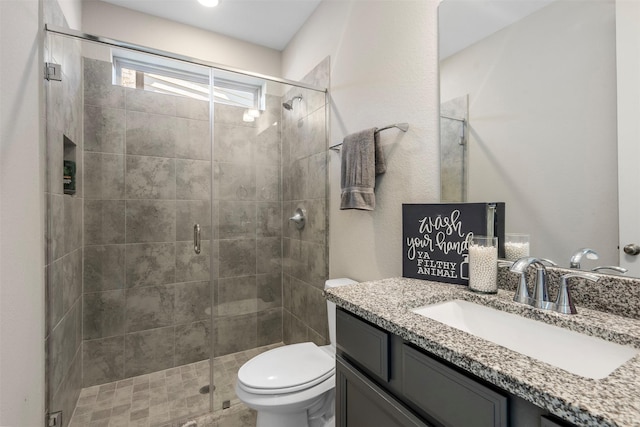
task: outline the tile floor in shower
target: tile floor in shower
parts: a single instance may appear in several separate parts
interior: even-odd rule
[[[200,393],[201,388],[210,384],[210,364],[207,360],[110,383],[89,387],[82,390],[68,427],[179,427],[188,420],[196,420],[199,427],[255,427],[255,413],[247,408],[237,399],[234,390],[238,370],[246,361],[260,353],[283,345],[280,343],[214,358],[214,413],[209,413],[209,394]],[[232,408],[222,410],[222,403],[229,400]]]

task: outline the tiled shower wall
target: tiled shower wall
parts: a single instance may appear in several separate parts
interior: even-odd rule
[[[62,81],[45,81],[47,146],[46,153],[45,197],[47,202],[45,259],[46,289],[46,394],[45,407],[47,411],[64,411],[63,422],[67,424],[82,386],[81,372],[82,260],[82,209],[83,205],[82,158],[82,82],[80,44],[75,40],[58,36],[50,36],[45,39],[45,61],[61,64]],[[75,160],[77,167],[76,194],[67,196],[63,192],[63,160]],[[66,28],[66,21],[56,1],[45,1],[44,8],[46,22]]]
[[[214,220],[217,219],[214,252],[219,263],[213,270],[214,288],[216,292],[216,313],[214,355],[220,356],[282,341],[282,197],[281,174],[281,96],[266,95],[266,108],[255,122],[244,122],[242,118],[244,109],[215,103],[214,120]]]
[[[210,218],[211,171],[208,102],[120,87],[111,84],[111,63],[84,58],[84,151],[85,171],[84,230],[83,354],[83,383],[85,387],[174,367],[209,358],[210,308],[209,260],[211,233]],[[198,256],[193,249],[193,226],[196,222],[202,226],[202,251]]]
[[[324,283],[328,276],[328,230],[327,169],[328,143],[326,135],[326,121],[327,108],[325,93],[290,89],[285,96],[285,100],[301,94],[304,99],[294,102],[293,111],[283,110],[283,181],[284,211],[283,220],[284,236],[283,249],[284,253],[283,282],[283,337],[286,344],[308,341],[321,345],[328,343],[328,332],[326,302],[322,294]],[[329,58],[326,58],[304,78],[303,82],[329,88]],[[289,219],[297,207],[305,208],[307,216],[306,226],[299,231]]]

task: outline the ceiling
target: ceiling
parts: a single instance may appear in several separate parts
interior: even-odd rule
[[[101,0],[112,4],[196,27],[252,43],[281,51],[285,48],[288,43],[310,16],[322,0],[220,0],[218,7],[208,8],[200,5],[197,0]]]

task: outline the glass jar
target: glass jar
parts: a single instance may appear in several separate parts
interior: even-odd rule
[[[528,234],[512,233],[506,233],[504,246],[505,252],[505,259],[509,261],[515,261],[521,258],[530,256],[530,243]]]
[[[493,236],[473,236],[469,244],[468,250],[469,260],[469,289],[475,292],[497,294],[497,271],[498,249],[498,238]]]

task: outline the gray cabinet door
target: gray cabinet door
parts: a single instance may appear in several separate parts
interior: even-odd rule
[[[429,425],[422,421],[401,404],[341,358],[337,355],[336,360],[336,427],[429,427]]]
[[[403,363],[403,394],[412,403],[422,410],[437,422],[448,427],[508,427],[508,400],[506,396],[495,391],[466,376],[459,373],[417,350],[405,344],[402,351]]]
[[[337,309],[337,345],[338,349],[348,355],[350,360],[354,361],[358,364],[383,381],[389,381],[389,333],[374,326],[341,309]]]

